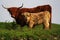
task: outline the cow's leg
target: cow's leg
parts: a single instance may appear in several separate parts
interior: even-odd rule
[[[49,29],[49,22],[45,22],[44,25],[45,26],[44,29]]]
[[[51,20],[50,18],[49,27],[51,30]]]
[[[49,28],[50,24],[50,13],[48,12],[45,13],[44,21],[45,29],[49,29],[50,27]]]
[[[29,22],[29,27],[32,28],[33,28],[34,22],[32,21]]]

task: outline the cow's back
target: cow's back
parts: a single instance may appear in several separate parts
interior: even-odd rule
[[[45,11],[49,11],[51,14],[51,6],[49,5],[41,5],[43,6],[39,6],[32,8],[23,8],[19,9],[20,14],[21,13],[26,12],[35,13]]]

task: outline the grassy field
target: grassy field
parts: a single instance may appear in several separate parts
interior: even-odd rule
[[[6,22],[2,23],[4,22],[0,22],[0,40],[60,40],[60,24],[52,24],[52,25],[51,29],[47,30],[45,30],[43,29],[43,25],[41,24],[42,25],[37,25],[32,29],[31,29],[25,25],[25,26],[21,28],[19,24],[18,26],[17,24],[13,22],[9,23]]]

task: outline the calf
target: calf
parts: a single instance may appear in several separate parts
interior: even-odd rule
[[[34,25],[43,23],[44,24],[44,28],[47,29],[49,29],[50,25],[49,23],[50,21],[50,12],[48,11],[45,11],[36,13],[32,13],[26,12],[21,14],[25,16],[25,19],[27,19],[26,23],[28,24],[31,29]]]

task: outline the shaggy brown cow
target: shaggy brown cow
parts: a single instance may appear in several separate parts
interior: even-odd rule
[[[27,20],[27,24],[28,24],[31,29],[34,25],[43,23],[45,27],[45,29],[49,29],[49,27],[50,23],[49,25],[50,19],[50,12],[48,11],[45,11],[36,13],[32,13],[26,12],[21,14],[24,15]]]
[[[3,8],[7,9],[11,15],[14,18],[18,24],[24,25],[26,21],[25,20],[24,16],[21,15],[22,13],[24,13],[24,12],[29,12],[29,13],[37,13],[37,12],[41,12],[41,11],[49,11],[50,12],[50,16],[51,16],[51,6],[50,5],[42,5],[42,6],[38,6],[33,8],[22,8],[23,7],[23,3],[21,7],[10,7],[10,8],[7,8],[2,5]],[[51,20],[50,20],[50,24],[51,24]],[[50,18],[51,19],[51,18]],[[23,24],[24,23],[24,24]]]

